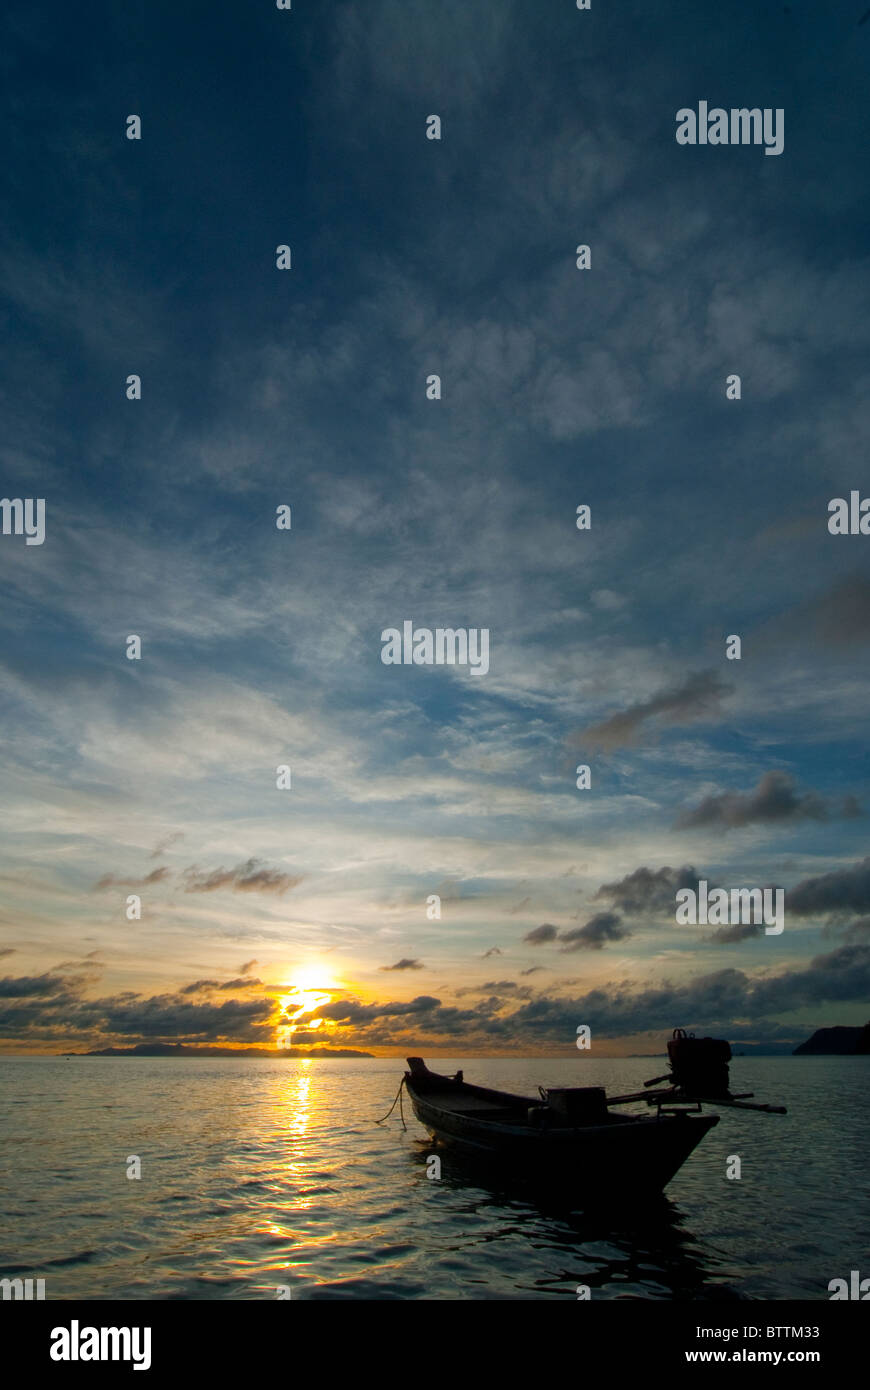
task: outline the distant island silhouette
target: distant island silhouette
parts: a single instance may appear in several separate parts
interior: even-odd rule
[[[836,1026],[818,1029],[811,1038],[794,1049],[793,1055],[870,1055],[870,1022],[862,1027]]]
[[[82,1052],[64,1052],[57,1055],[69,1057],[180,1057],[327,1058],[347,1059],[356,1058],[373,1058],[376,1054],[356,1049],[225,1047],[209,1045],[192,1046],[181,1043],[170,1044],[155,1043],[121,1047],[110,1047]],[[742,1044],[734,1056],[817,1055],[870,1055],[870,1021],[862,1027],[836,1026],[818,1029],[809,1039],[791,1050],[787,1044]],[[665,1055],[658,1053],[636,1053],[629,1057],[651,1059]]]
[[[372,1058],[374,1054],[359,1050],[316,1048],[312,1049],[290,1048],[277,1049],[255,1048],[237,1048],[210,1046],[193,1047],[182,1044],[140,1044],[127,1048],[107,1048],[79,1053],[64,1053],[60,1055],[83,1057],[103,1056],[120,1057],[141,1056],[152,1057],[193,1057],[197,1056],[216,1057],[252,1057],[279,1058],[283,1057],[310,1058],[328,1057],[337,1058]]]

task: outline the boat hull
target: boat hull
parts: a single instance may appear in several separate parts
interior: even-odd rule
[[[672,1179],[710,1129],[717,1124],[720,1116],[684,1113],[612,1118],[607,1124],[537,1130],[527,1125],[486,1121],[438,1103],[438,1097],[416,1090],[412,1081],[405,1082],[416,1118],[436,1140],[525,1172],[547,1174],[560,1181],[577,1179],[590,1191],[618,1190],[624,1193],[661,1191]]]

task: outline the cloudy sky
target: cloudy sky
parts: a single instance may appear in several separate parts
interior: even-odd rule
[[[0,536],[0,817],[0,1049],[22,1052],[170,1043],[566,1054],[584,1022],[601,1052],[647,1051],[678,1025],[758,1043],[800,1042],[814,1027],[870,1018],[870,866],[867,681],[870,670],[870,537],[829,535],[828,500],[867,487],[870,366],[865,93],[870,30],[857,3],[716,6],[535,0],[294,0],[292,12],[260,4],[141,4],[7,8],[3,50],[6,218],[0,239],[4,332],[2,494],[46,500],[45,544]],[[786,888],[784,933],[675,925],[674,893],[697,882]],[[677,145],[674,114],[699,103],[784,109],[785,151]],[[490,629],[490,670],[382,665],[380,633],[403,623]],[[742,376],[742,400],[725,400],[728,374]],[[142,140],[125,139],[128,114],[141,115]],[[728,635],[742,637],[742,660],[725,659]],[[128,374],[141,375],[142,400],[126,399]],[[142,636],[142,660],[126,659],[128,635]],[[576,764],[591,766],[591,789],[576,789]],[[576,269],[579,243],[591,246],[592,269]],[[127,920],[128,895],[141,896],[142,920]],[[425,138],[430,114],[442,118],[442,140]],[[275,527],[280,505],[292,506],[292,530]],[[442,400],[426,399],[431,373],[442,377]],[[578,505],[591,506],[591,530],[576,529]],[[292,247],[292,270],[275,268],[281,244]]]

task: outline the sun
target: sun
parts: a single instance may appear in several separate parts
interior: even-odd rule
[[[293,973],[294,977],[292,987],[294,991],[303,991],[318,987],[322,988],[326,987],[325,971],[313,965],[296,969]]]
[[[279,995],[278,1000],[285,1022],[279,1025],[277,1032],[277,1046],[286,1047],[291,1046],[293,1033],[297,1030],[296,1021],[318,1007],[331,1001],[333,995],[328,991],[331,987],[323,984],[323,972],[314,967],[307,967],[294,972],[295,978],[288,992]],[[326,1026],[324,1018],[308,1019],[301,1027],[306,1031],[313,1031]]]

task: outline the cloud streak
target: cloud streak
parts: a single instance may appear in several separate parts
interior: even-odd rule
[[[111,887],[125,887],[140,888],[165,881],[170,875],[170,870],[166,867],[161,867],[140,878],[123,878],[110,874],[104,875],[95,885],[95,890],[101,890]]]
[[[726,792],[705,797],[698,805],[679,816],[676,822],[678,828],[714,827],[725,830],[756,824],[783,824],[808,820],[824,821],[834,813],[825,799],[814,792],[799,792],[792,777],[787,772],[772,770],[763,775],[754,790],[748,793]],[[856,818],[862,813],[853,796],[843,799],[839,813],[847,818]]]
[[[612,751],[636,743],[649,726],[669,727],[689,724],[701,720],[715,720],[720,716],[722,700],[733,691],[733,687],[711,670],[688,675],[682,683],[588,727],[573,739],[574,745]]]
[[[282,895],[302,882],[302,876],[295,876],[264,866],[255,858],[251,858],[229,870],[222,868],[205,872],[193,866],[184,871],[185,891],[189,893],[205,893],[226,890],[237,892],[256,892]]]

